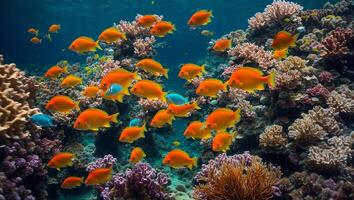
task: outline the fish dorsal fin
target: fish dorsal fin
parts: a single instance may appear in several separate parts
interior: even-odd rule
[[[93,42],[95,41],[91,38],[86,36],[82,36],[80,37],[79,38],[79,39],[83,39],[88,40]]]
[[[145,79],[146,80],[142,80],[142,82],[146,82],[154,85],[160,89],[162,89],[162,86],[159,84],[153,81]]]
[[[285,35],[290,37],[291,36],[292,36],[289,32],[285,31],[281,31],[277,34],[280,35]]]
[[[213,111],[216,112],[221,112],[221,111],[234,112],[230,109],[226,108],[219,108]]]
[[[254,72],[255,72],[260,75],[264,75],[264,73],[260,70],[256,68],[248,67],[242,67],[238,69],[245,69],[250,70]]]
[[[161,114],[161,113],[166,111],[166,109],[161,109],[163,110],[159,110],[156,114]]]
[[[63,95],[57,95],[59,96],[55,96],[55,98],[61,98],[65,99],[69,101],[73,101],[70,97]]]
[[[175,149],[170,152],[172,153],[180,153],[187,156],[189,155],[184,151],[180,149]]]
[[[222,83],[222,81],[218,79],[212,78],[204,80],[207,81],[215,81],[221,83]]]
[[[90,108],[85,111],[92,111],[99,112],[103,114],[108,115],[108,113],[100,109],[96,108]]]
[[[117,72],[124,73],[133,73],[127,70],[122,68],[117,68],[119,69],[115,69],[109,72],[108,74],[117,73]]]

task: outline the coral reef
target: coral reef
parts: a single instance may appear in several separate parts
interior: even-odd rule
[[[280,150],[284,150],[285,147],[288,142],[288,138],[287,140],[284,130],[283,132],[283,127],[279,125],[274,125],[267,127],[264,132],[260,135],[259,136],[259,142],[261,147],[269,151],[275,150],[279,151]]]

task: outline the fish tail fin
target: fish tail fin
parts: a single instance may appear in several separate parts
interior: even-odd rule
[[[124,95],[123,94],[119,94],[117,95],[115,100],[116,100],[121,103],[123,103],[123,99]]]
[[[75,103],[75,109],[78,111],[80,111],[79,103],[81,102],[78,101],[73,102]]]
[[[97,40],[96,43],[95,47],[100,50],[102,50],[102,49],[99,44],[99,40]]]
[[[277,71],[273,70],[272,71],[268,76],[268,83],[269,87],[274,88],[276,87],[276,72]]]
[[[206,72],[205,68],[206,64],[202,64],[204,65],[201,65],[202,73],[203,74],[207,73]]]
[[[292,36],[292,40],[290,44],[290,46],[294,47],[295,45],[296,47],[296,42],[298,38],[299,34],[298,32],[297,34],[296,34]]]
[[[166,79],[168,79],[168,75],[169,69],[165,69],[164,75]]]
[[[116,113],[110,116],[112,122],[117,123],[118,121],[118,119],[119,113]]]
[[[146,126],[146,122],[144,122],[142,127],[143,129],[143,131],[147,131]]]
[[[198,159],[199,158],[195,157],[193,158],[192,159],[192,163],[189,165],[188,166],[189,169],[192,170],[193,166],[196,167],[197,167],[197,163]]]
[[[68,66],[65,66],[63,69],[64,74],[65,73],[68,73]]]
[[[199,109],[201,109],[196,101],[192,103],[193,107],[198,110]]]
[[[229,50],[230,49],[232,48],[232,41],[231,38],[227,46]]]
[[[213,10],[211,10],[207,12],[210,14],[210,17],[214,17],[213,14]]]
[[[122,33],[122,38],[125,40],[127,40],[126,34],[124,33]]]
[[[228,82],[227,80],[224,84],[223,82],[223,89],[222,90],[226,92],[228,91],[227,86],[228,86]]]
[[[122,93],[126,95],[130,95],[130,93],[128,89],[128,87],[124,87],[123,86]]]
[[[141,76],[137,73],[139,72],[134,72],[135,79],[138,80],[142,80]]]
[[[85,177],[81,177],[80,182],[83,183],[84,183],[84,181]]]
[[[168,93],[167,92],[163,92],[161,96],[161,99],[163,102],[167,102],[166,97],[166,96]]]
[[[36,30],[35,32],[35,36],[38,36],[39,34],[39,30]]]
[[[239,108],[234,112],[235,118],[235,123],[239,122],[241,117],[241,108]]]

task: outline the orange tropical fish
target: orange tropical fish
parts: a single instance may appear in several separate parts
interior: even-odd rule
[[[50,161],[48,162],[47,166],[51,168],[56,168],[54,169],[60,170],[60,168],[63,168],[68,166],[72,166],[74,158],[75,158],[74,154],[70,153],[62,152],[54,155]]]
[[[48,32],[53,33],[57,33],[58,31],[59,29],[60,31],[61,27],[59,24],[53,24],[48,28]]]
[[[81,186],[82,183],[84,183],[84,179],[85,178],[81,177],[70,176],[68,177],[62,182],[61,187],[61,188],[66,189],[70,189]]]
[[[235,137],[235,133],[229,134],[231,133],[223,132],[219,132],[221,133],[217,133],[213,139],[212,144],[212,150],[215,151],[220,151],[225,152],[230,149],[230,145],[232,144],[233,140]]]
[[[153,81],[147,80],[141,80],[134,84],[130,91],[133,94],[139,97],[141,97],[151,99],[159,99],[163,101],[164,102],[166,102],[166,92],[163,91],[161,85]]]
[[[157,76],[164,75],[167,79],[168,77],[168,72],[169,70],[164,68],[160,63],[152,59],[141,59],[136,65],[137,67],[142,69],[147,72],[151,73]]]
[[[90,172],[85,181],[85,184],[88,185],[99,185],[107,183],[112,177],[112,169],[111,167],[109,168],[100,168],[94,169],[94,170]]]
[[[62,80],[61,85],[62,88],[67,88],[74,87],[80,84],[82,84],[82,78],[80,78],[71,74],[67,76]]]
[[[129,160],[130,162],[135,164],[139,162],[139,161],[145,157],[146,157],[146,155],[142,149],[143,148],[137,147],[135,147],[131,152],[131,154]]]
[[[50,110],[56,111],[57,112],[68,113],[72,111],[73,109],[80,110],[79,103],[72,100],[70,97],[61,95],[56,95],[58,96],[55,96],[46,103],[45,109]]]
[[[68,73],[67,67],[64,67],[62,68],[58,66],[52,66],[50,69],[49,68],[45,74],[45,77],[51,78],[55,78],[59,76],[63,73]]]
[[[213,49],[215,51],[222,52],[226,51],[226,50],[231,48],[232,44],[232,41],[229,39],[221,39],[217,40],[214,44]]]
[[[107,128],[111,126],[110,123],[111,122],[117,123],[118,121],[117,116],[118,118],[118,113],[112,115],[108,115],[105,111],[95,108],[90,108],[80,113],[75,122],[73,128],[77,129],[78,130],[87,130],[98,131],[100,127],[105,127]]]
[[[174,116],[166,112],[168,111],[165,110],[159,110],[152,119],[150,125],[153,127],[157,128],[161,128],[166,124],[172,125],[172,121],[175,119]]]
[[[38,36],[39,32],[39,30],[32,28],[31,28],[27,30],[27,32],[35,35],[36,36]]]
[[[101,41],[104,41],[108,43],[112,43],[117,41],[121,39],[125,40],[127,39],[125,33],[123,33],[116,28],[115,27],[111,27],[106,29],[99,35],[98,39]]]
[[[141,127],[137,126],[131,126],[124,128],[121,134],[120,133],[119,141],[121,142],[132,143],[137,140],[141,138],[145,138],[145,131],[147,130],[145,124]]]
[[[189,18],[188,25],[194,27],[206,25],[210,23],[213,16],[212,11],[205,10],[201,10],[196,12]]]
[[[154,15],[146,15],[139,17],[139,19],[137,20],[137,24],[146,28],[150,28],[152,25],[158,21],[158,18]]]
[[[227,91],[227,85],[225,84],[221,81],[217,79],[205,79],[205,80],[201,82],[196,90],[196,94],[203,96],[213,97],[217,97],[218,92],[221,91]]]
[[[30,39],[30,43],[31,42],[35,44],[41,43],[43,41],[37,37],[34,37]]]
[[[83,95],[87,97],[92,97],[90,98],[95,97],[97,96],[100,89],[98,88],[100,87],[94,86],[87,86],[83,92]]]
[[[178,75],[179,77],[187,80],[188,81],[192,81],[190,80],[196,77],[200,77],[204,74],[202,73],[206,73],[205,69],[205,65],[203,65],[199,66],[191,63],[187,63],[182,66]]]
[[[169,104],[167,109],[167,113],[171,114],[177,117],[188,117],[190,112],[196,109],[200,109],[200,108],[197,103],[198,102],[192,102],[183,105]]]
[[[204,127],[204,123],[203,123],[199,121],[194,121],[190,123],[184,132],[184,136],[187,138],[198,139],[207,139],[211,137],[211,132],[209,129],[205,129]]]
[[[241,109],[238,109],[235,111],[232,110],[227,108],[219,108],[215,110],[210,114],[209,115],[206,120],[206,124],[205,125],[207,129],[219,131],[223,131],[230,127],[234,127],[237,122],[239,122],[240,118],[240,113]]]
[[[275,86],[275,77],[276,75],[274,69],[269,75],[265,76],[264,76],[263,72],[255,68],[247,67],[240,67],[235,70],[232,74],[230,78],[227,82],[230,88],[231,87],[242,89],[248,92],[254,92],[258,90],[263,90],[265,89],[264,85],[268,83],[269,87],[274,88]]]
[[[89,52],[96,51],[96,47],[97,48],[101,50],[103,49],[99,46],[98,41],[95,42],[93,39],[85,36],[81,36],[73,41],[69,47],[69,49],[77,53],[82,54]]]
[[[288,49],[285,49],[281,50],[274,50],[273,54],[273,58],[279,60],[286,58],[288,51]]]
[[[99,87],[104,91],[104,92],[108,90],[112,83],[113,84],[118,84],[125,88],[129,87],[133,80],[141,80],[141,78],[138,74],[137,72],[133,73],[121,68],[111,71],[104,77],[102,79]]]
[[[121,93],[117,93],[119,94],[111,95],[107,95],[101,94],[102,98],[107,100],[111,100],[111,101],[123,103],[123,101],[125,94]]]
[[[198,159],[197,157],[191,158],[188,153],[180,149],[174,149],[167,154],[163,160],[163,164],[171,167],[175,169],[179,169],[182,168],[187,167],[190,169],[192,169],[194,165],[196,168]]]
[[[166,36],[169,33],[173,33],[176,29],[175,30],[175,25],[170,22],[166,21],[158,21],[150,30],[150,34],[155,36],[162,37]]]
[[[281,50],[286,49],[293,46],[296,46],[296,41],[298,37],[299,34],[292,35],[286,31],[279,31],[275,36],[271,45],[272,48],[276,50]]]

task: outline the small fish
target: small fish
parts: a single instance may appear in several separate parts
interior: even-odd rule
[[[154,15],[145,15],[140,17],[139,17],[137,21],[137,24],[146,28],[149,28],[158,21],[158,18]]]
[[[98,39],[101,41],[104,41],[108,43],[112,43],[122,39],[125,40],[127,39],[125,33],[123,33],[116,28],[115,27],[111,27],[106,29],[99,35]]]
[[[48,78],[55,78],[59,76],[64,73],[68,73],[68,69],[67,66],[66,66],[62,68],[56,65],[54,66],[53,66],[49,69],[47,71],[44,76]]]
[[[61,152],[54,155],[50,161],[48,162],[47,166],[51,168],[54,168],[60,171],[60,168],[63,168],[68,166],[72,166],[74,158],[75,158],[74,154],[65,152]]]
[[[53,123],[53,118],[51,116],[44,114],[35,114],[30,117],[31,122],[32,122],[38,126],[45,127],[51,127],[56,126]]]
[[[52,38],[50,33],[47,33],[45,36],[45,37],[48,41],[52,42]]]
[[[271,45],[272,48],[276,50],[281,50],[286,49],[290,47],[296,46],[296,44],[295,44],[299,34],[292,35],[286,31],[279,31],[275,36]]]
[[[135,118],[131,120],[129,124],[129,126],[137,126],[141,124],[141,119],[137,118]]]
[[[174,116],[166,112],[168,111],[165,110],[159,110],[152,119],[150,123],[151,126],[157,128],[161,128],[166,124],[172,125],[172,121],[176,118]]]
[[[268,75],[266,77],[263,73],[263,72],[258,69],[249,67],[240,67],[235,70],[232,74],[230,78],[227,82],[228,86],[231,87],[242,89],[248,92],[254,92],[258,90],[264,90],[265,88],[265,84],[269,84],[269,87],[274,88],[276,83],[275,81],[276,73],[274,70]]]
[[[141,80],[136,83],[133,86],[130,91],[133,94],[139,97],[151,99],[159,99],[163,101],[164,102],[166,102],[166,92],[163,91],[161,85],[153,81],[147,80]]]
[[[27,32],[35,35],[36,36],[38,36],[39,32],[39,30],[32,28],[31,28],[27,30]]]
[[[208,37],[210,37],[214,35],[214,32],[207,30],[202,30],[201,33],[201,35]]]
[[[66,179],[62,182],[61,187],[61,188],[66,189],[70,189],[81,186],[82,183],[84,183],[84,178],[82,177],[68,176],[70,177],[64,178]]]
[[[166,95],[166,99],[168,103],[171,103],[177,105],[183,105],[188,103],[188,98],[184,97],[181,95],[177,93],[170,93]]]
[[[131,152],[130,159],[129,157],[129,162],[133,163],[134,164],[138,163],[139,162],[145,157],[146,157],[146,155],[143,150],[143,149],[139,147],[135,147]]]
[[[71,74],[67,76],[62,80],[61,85],[62,88],[67,88],[74,87],[80,84],[82,84],[82,78],[80,78]]]
[[[120,93],[113,95],[105,95],[105,93],[101,93],[101,97],[107,100],[110,100],[111,101],[123,103],[123,99],[125,95],[126,94],[124,94],[120,92]]]
[[[113,70],[108,73],[105,77],[103,77],[99,86],[101,90],[106,91],[108,90],[111,84],[118,84],[124,87],[125,88],[129,87],[133,80],[141,80],[141,78],[138,74],[137,72],[130,72],[124,69],[120,68],[119,69]]]
[[[72,100],[70,97],[61,95],[56,95],[58,96],[55,96],[46,103],[45,109],[50,110],[56,111],[57,112],[68,113],[72,111],[73,109],[80,110],[79,103]]]
[[[211,132],[209,129],[205,129],[204,127],[204,123],[203,123],[199,121],[194,121],[190,123],[185,130],[183,135],[187,138],[198,139],[207,139],[211,137]]]
[[[190,63],[187,63],[182,66],[178,75],[181,78],[185,79],[190,82],[191,80],[192,79],[196,77],[200,77],[205,73],[206,73],[205,69],[205,65],[198,66],[198,65]]]
[[[220,39],[218,40],[214,43],[213,50],[219,52],[225,52],[226,50],[231,48],[232,46],[232,41],[229,39]]]
[[[124,92],[129,94],[129,92],[126,87],[125,89],[120,85],[118,84],[113,83],[115,84],[111,84],[109,88],[105,93],[106,96],[110,96],[115,95],[123,91],[123,90],[126,90],[126,92]]]
[[[53,33],[57,33],[61,28],[62,27],[58,24],[53,24],[48,28],[48,32]]]
[[[201,82],[196,90],[196,94],[203,96],[213,97],[217,97],[218,92],[221,91],[227,91],[227,84],[217,79],[206,79]]]
[[[225,152],[230,149],[230,145],[232,144],[233,140],[234,139],[236,134],[234,133],[231,134],[226,132],[218,132],[213,139],[212,144],[212,150],[217,152],[220,151]]]
[[[165,76],[165,78],[168,78],[168,72],[169,70],[164,68],[160,63],[152,59],[141,59],[136,65],[137,67],[142,69],[147,72],[151,73],[156,76],[160,76],[161,75]]]
[[[43,41],[37,37],[34,37],[30,39],[30,43],[31,42],[35,44],[41,43]]]
[[[218,103],[218,101],[214,99],[215,100],[213,100],[209,103],[212,105],[217,105]]]
[[[137,140],[141,138],[145,138],[145,133],[147,130],[145,124],[144,125],[140,127],[141,126],[130,126],[123,129],[119,137],[119,141],[121,142],[132,143]]]
[[[175,169],[178,169],[186,167],[190,169],[192,169],[194,165],[196,168],[198,159],[197,157],[191,158],[188,153],[180,149],[174,149],[167,154],[163,160],[163,164],[171,167]]]
[[[94,86],[87,86],[83,92],[83,94],[84,96],[92,98],[97,96],[100,89],[98,88],[100,87]]]
[[[192,27],[194,27],[206,25],[210,23],[213,16],[212,11],[205,10],[201,10],[196,12],[195,12],[189,19],[187,24]]]
[[[240,115],[241,109],[238,109],[235,111],[232,110],[227,108],[219,108],[210,113],[206,119],[205,125],[206,129],[214,130],[219,131],[223,131],[227,129],[227,128],[234,127],[236,123],[238,123],[240,120]]]
[[[80,113],[75,122],[73,126],[74,129],[81,130],[87,130],[98,131],[100,127],[101,128],[103,127],[107,128],[111,127],[110,122],[117,123],[118,121],[117,117],[119,113],[116,113],[112,115],[108,115],[105,111],[95,108],[90,108]]]
[[[96,51],[96,48],[102,50],[102,49],[99,45],[98,41],[95,42],[93,39],[85,36],[81,36],[73,41],[69,47],[70,50],[80,54],[82,54],[93,51]]]
[[[172,33],[176,30],[175,25],[170,22],[166,21],[158,21],[150,30],[150,34],[155,36],[162,37],[166,36],[167,34]]]
[[[175,146],[180,146],[181,143],[180,142],[176,140],[176,142],[175,140],[172,144]]]
[[[189,113],[194,110],[197,109],[202,109],[198,106],[197,102],[192,102],[187,104],[181,105],[169,104],[167,109],[167,113],[171,114],[177,117],[189,117]]]
[[[281,50],[274,50],[273,54],[273,58],[279,60],[286,58],[288,51],[288,49],[285,49]]]
[[[91,171],[87,177],[85,181],[85,184],[88,185],[101,185],[107,183],[110,179],[111,181],[112,175],[112,169],[111,167],[109,168],[98,168]]]

